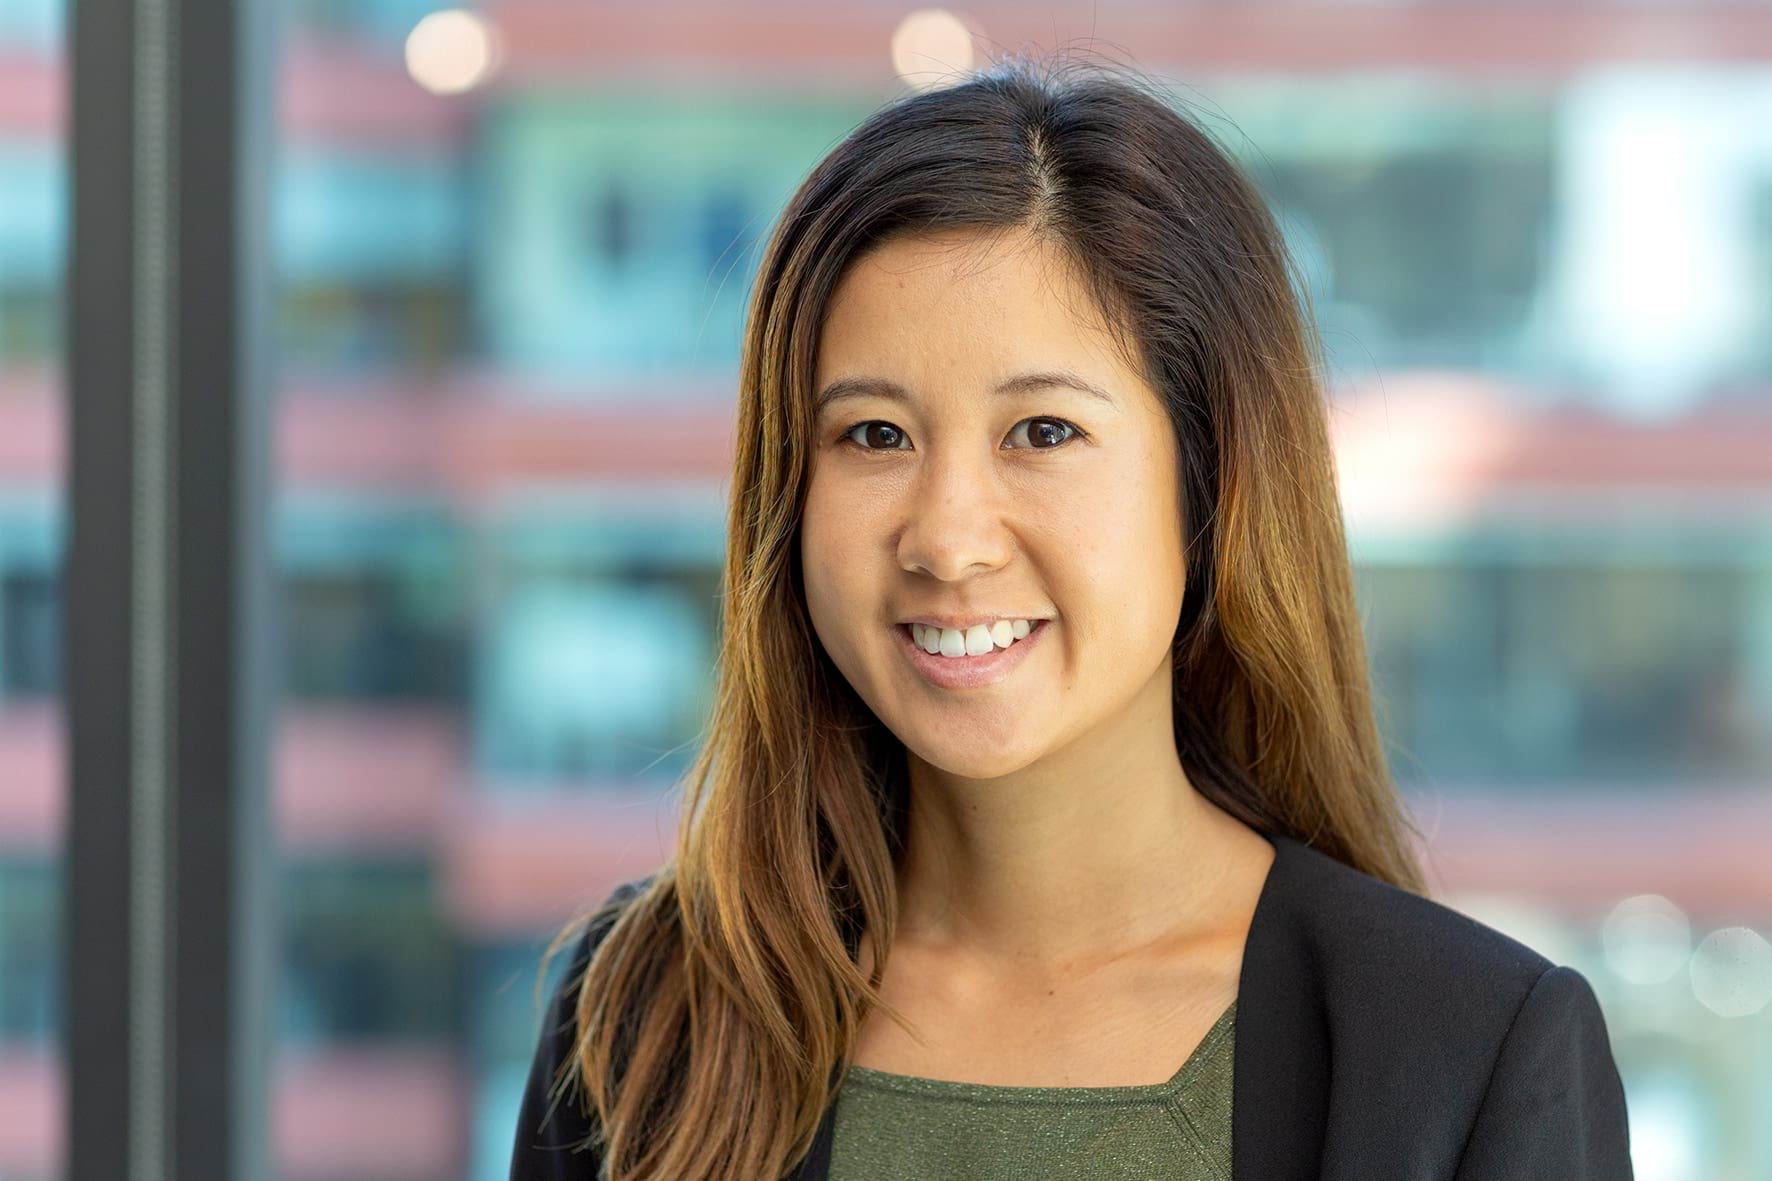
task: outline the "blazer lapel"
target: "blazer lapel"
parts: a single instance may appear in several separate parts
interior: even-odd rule
[[[1300,924],[1297,860],[1305,846],[1284,834],[1263,834],[1277,851],[1259,898],[1245,946],[1234,1035],[1232,1122],[1232,1181],[1291,1181],[1316,1176],[1326,1127],[1329,1080],[1327,1031],[1316,967]]]
[[[1263,834],[1277,851],[1258,899],[1240,970],[1233,1058],[1232,1181],[1299,1181],[1316,1176],[1326,1125],[1329,1080],[1326,1023],[1316,969],[1300,924],[1297,859],[1304,846],[1284,834]],[[812,1147],[787,1181],[828,1181],[836,1105],[826,1107]]]

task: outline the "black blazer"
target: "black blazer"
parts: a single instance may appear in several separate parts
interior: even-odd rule
[[[1625,1099],[1600,1007],[1586,977],[1445,905],[1391,886],[1288,836],[1270,834],[1277,853],[1257,902],[1240,972],[1233,1066],[1232,1181],[1494,1181],[1543,1178],[1558,1181],[1632,1181]],[[550,1006],[524,1094],[512,1160],[511,1181],[598,1181],[601,1163],[591,1152],[569,1152],[591,1129],[571,1094],[547,1117],[547,1086],[573,1044],[573,987],[619,904],[649,878],[620,886],[579,945],[567,979]],[[835,1104],[826,1110],[815,1144],[789,1181],[825,1181],[828,1175]]]

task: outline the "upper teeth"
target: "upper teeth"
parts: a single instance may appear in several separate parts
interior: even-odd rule
[[[1004,648],[1029,634],[1032,622],[1023,619],[997,621],[991,624],[978,624],[964,630],[929,626],[913,622],[910,627],[914,642],[930,654],[954,657],[983,655],[997,648]]]

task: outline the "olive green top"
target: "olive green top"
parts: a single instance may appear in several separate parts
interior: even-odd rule
[[[1172,1078],[1159,1084],[1098,1087],[1003,1086],[926,1078],[852,1066],[838,1094],[829,1181],[1051,1181],[1062,1178],[1227,1181],[1230,1177],[1234,1000]]]

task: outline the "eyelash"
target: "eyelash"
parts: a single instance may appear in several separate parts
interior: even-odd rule
[[[1086,440],[1090,437],[1079,427],[1067,420],[1054,416],[1040,415],[1017,421],[1015,427],[1037,421],[1060,423],[1071,432],[1065,439],[1055,446],[1018,448],[1028,450],[1054,452],[1079,439]],[[884,420],[871,419],[858,421],[842,431],[838,437],[839,443],[845,443],[861,452],[882,454],[904,449],[895,447],[887,448],[869,447],[855,441],[851,437],[857,429],[878,423],[892,425]]]

